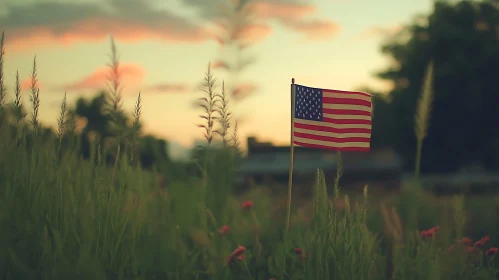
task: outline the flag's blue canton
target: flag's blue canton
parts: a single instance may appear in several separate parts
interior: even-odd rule
[[[295,108],[295,118],[314,121],[323,121],[322,106],[322,91],[321,89],[305,87],[305,86],[296,85]]]

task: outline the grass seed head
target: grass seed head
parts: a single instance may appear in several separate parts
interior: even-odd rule
[[[5,46],[5,34],[3,30],[0,40],[0,111],[2,110],[5,104],[6,90],[5,83],[4,78],[5,80],[4,70],[4,66]]]
[[[21,92],[22,94],[19,76],[19,70],[18,72],[17,70],[16,75],[15,97],[13,103],[13,104],[16,122],[18,123],[23,119],[28,115],[24,112],[24,110],[22,102],[22,97]]]
[[[35,55],[33,62],[33,67],[31,79],[31,92],[30,99],[33,108],[32,115],[31,123],[36,134],[39,124],[38,117],[40,101],[39,96],[39,86],[37,76],[36,57]]]
[[[65,133],[66,126],[67,120],[67,103],[66,99],[67,95],[65,92],[63,100],[61,104],[60,111],[60,115],[58,119],[58,137],[61,138],[62,138]]]
[[[215,121],[219,124],[219,129],[213,131],[218,134],[222,139],[224,147],[228,146],[228,141],[227,137],[228,131],[230,127],[231,117],[231,113],[229,110],[229,102],[228,97],[225,90],[225,84],[223,81],[221,93],[217,94],[218,101],[216,105],[215,110],[219,115],[214,117]]]
[[[415,133],[418,141],[422,141],[427,135],[427,133],[433,98],[434,93],[433,88],[433,63],[431,60],[426,69],[423,84],[423,88],[422,93],[419,99],[418,104],[415,121],[416,127]]]
[[[204,110],[203,114],[199,117],[204,120],[204,124],[199,124],[198,127],[203,128],[204,132],[203,134],[208,144],[212,144],[211,143],[213,139],[214,128],[215,114],[218,102],[217,96],[215,92],[216,85],[216,81],[211,71],[211,66],[209,62],[207,71],[205,74],[205,78],[202,86],[205,96],[198,99],[199,101],[198,106]]]

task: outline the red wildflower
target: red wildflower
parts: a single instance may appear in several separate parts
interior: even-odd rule
[[[433,233],[427,230],[424,230],[420,232],[421,239],[422,238],[431,238],[433,235]]]
[[[475,251],[475,247],[468,246],[467,248],[467,252],[469,253],[473,253]]]
[[[424,230],[420,232],[420,236],[423,238],[430,238],[434,236],[439,230],[440,232],[440,227],[438,226],[431,228],[427,230]]]
[[[486,242],[489,241],[490,237],[489,236],[485,236],[483,237],[479,240],[474,243],[474,246],[477,247],[483,247]]]
[[[467,237],[463,237],[460,242],[463,244],[467,245],[471,245],[473,241],[472,239]]]
[[[244,246],[239,245],[238,248],[237,248],[233,251],[232,256],[236,257],[241,255],[244,254],[244,253],[246,249]]]
[[[251,209],[253,206],[253,201],[246,201],[242,203],[241,207],[244,209]]]
[[[486,251],[486,255],[488,256],[492,256],[496,254],[498,252],[498,248],[494,247],[491,248]]]
[[[303,249],[298,247],[294,249],[294,250],[298,257],[298,260],[301,262],[303,262],[303,260],[305,256],[303,252]]]
[[[243,261],[244,259],[244,253],[246,249],[246,248],[240,245],[239,245],[228,258],[228,262],[231,263],[236,259]]]
[[[225,235],[229,232],[230,229],[228,225],[225,225],[221,227],[218,232],[220,233],[218,234]]]

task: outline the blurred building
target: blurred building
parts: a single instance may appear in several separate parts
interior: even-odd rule
[[[385,149],[381,150],[372,150],[368,153],[362,152],[342,152],[343,173],[341,180],[341,185],[356,185],[363,186],[367,184],[379,183],[388,188],[399,187],[402,176],[401,160],[393,150]],[[263,185],[287,184],[289,172],[290,146],[275,146],[267,142],[259,142],[255,137],[248,137],[247,142],[247,155],[242,165],[238,179],[239,183],[247,186],[252,184]],[[309,185],[314,183],[317,169],[323,169],[328,184],[333,183],[336,175],[338,160],[336,152],[295,146],[294,151],[293,185]]]

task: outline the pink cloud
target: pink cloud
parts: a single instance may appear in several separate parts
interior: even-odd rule
[[[240,40],[243,44],[251,42],[252,43],[257,43],[262,41],[270,35],[272,31],[271,27],[265,24],[250,24],[241,30],[241,31],[236,37],[236,39]]]
[[[68,91],[87,90],[94,90],[105,89],[108,82],[109,72],[109,68],[105,67],[101,67],[89,75],[76,82],[64,86],[64,89]],[[120,64],[119,69],[120,74],[123,87],[130,87],[135,88],[141,84],[143,80],[145,75],[145,71],[140,65],[132,64]]]
[[[226,62],[222,61],[216,61],[213,63],[211,63],[210,67],[213,69],[229,69],[230,67]]]
[[[304,34],[308,39],[315,40],[329,39],[336,35],[340,29],[338,24],[330,20],[310,19],[305,17],[314,15],[316,12],[316,7],[311,4],[287,2],[258,1],[250,5],[251,12],[252,10],[257,17],[267,20],[276,20],[289,29]]]
[[[226,18],[219,18],[215,19],[215,24],[219,29],[220,33],[215,36],[220,44],[224,45],[227,41],[234,40],[243,48],[251,44],[258,43],[268,37],[273,32],[269,21],[274,21],[282,25],[292,31],[304,34],[308,40],[318,40],[329,39],[335,36],[340,29],[338,24],[332,21],[317,19],[313,17],[317,10],[316,5],[305,3],[295,3],[290,1],[278,0],[260,0],[251,2],[235,14],[231,14]]]
[[[315,6],[308,4],[304,4],[284,2],[267,2],[259,1],[251,4],[249,9],[253,12],[259,17],[265,19],[271,19],[276,18],[280,19],[297,18],[301,18],[307,15],[312,14],[316,12]]]
[[[109,4],[108,9],[104,8],[103,3],[63,2],[38,2],[27,5],[7,5],[7,13],[0,15],[0,23],[6,34],[6,46],[15,51],[46,45],[69,45],[80,42],[102,42],[111,34],[118,40],[126,42],[134,42],[146,40],[158,40],[172,42],[198,43],[214,39],[206,28],[166,10],[153,8],[148,1],[116,0],[104,1]]]
[[[20,83],[21,90],[31,90],[32,84],[32,77],[28,77]],[[37,85],[39,89],[43,89],[44,88],[44,84],[39,81],[37,81],[36,85]]]
[[[70,28],[59,30],[55,30],[50,27],[45,26],[13,29],[7,34],[6,47],[12,48],[16,50],[24,50],[30,48],[35,45],[47,45],[54,44],[68,46],[78,42],[101,42],[107,40],[111,34],[118,41],[130,43],[137,42],[149,39],[177,42],[200,43],[211,39],[212,37],[208,32],[202,29],[195,29],[188,32],[180,31],[167,27],[154,29],[142,24],[116,20],[95,18],[80,21],[72,24]]]

